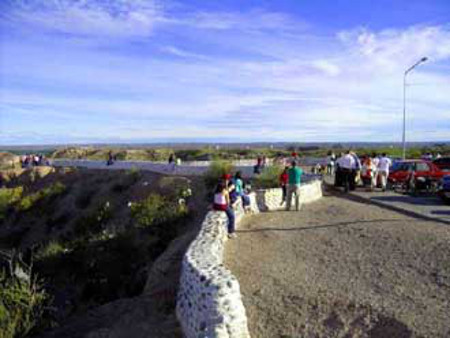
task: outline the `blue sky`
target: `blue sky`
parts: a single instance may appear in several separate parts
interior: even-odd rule
[[[94,1],[42,0],[1,0],[0,7],[0,144],[27,144],[105,142],[131,142],[183,140],[288,141],[400,141],[402,121],[402,77],[404,70],[423,56],[430,58],[409,75],[407,93],[408,141],[431,141],[450,140],[450,1],[325,0],[305,1],[201,1],[113,0]]]

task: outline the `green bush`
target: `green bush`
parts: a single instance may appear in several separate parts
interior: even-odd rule
[[[92,188],[85,188],[78,192],[75,200],[75,204],[78,208],[83,209],[87,208],[90,204],[92,199],[96,192],[96,190]]]
[[[57,256],[65,251],[65,247],[60,243],[57,241],[51,241],[48,243],[40,249],[38,250],[35,256],[37,260],[41,260]]]
[[[261,174],[257,176],[254,180],[254,188],[265,189],[279,187],[279,177],[283,171],[283,167],[281,166],[269,166],[264,168]]]
[[[112,186],[111,191],[117,193],[121,193],[125,191],[138,182],[142,175],[142,174],[139,168],[133,167],[127,171],[125,176],[120,178],[119,182],[116,183]]]
[[[24,197],[20,201],[17,206],[17,211],[26,211],[32,208],[37,202],[45,199],[47,202],[51,202],[55,197],[65,193],[67,189],[65,185],[59,182],[56,182],[50,186],[43,189],[37,192]]]
[[[210,165],[208,170],[205,174],[205,182],[209,190],[213,189],[220,179],[226,174],[231,174],[236,170],[231,162],[227,161],[217,160],[219,161],[213,161]]]
[[[21,187],[17,187],[15,188],[0,188],[0,220],[4,219],[5,218],[9,208],[20,200],[21,197],[23,192],[23,188]]]
[[[46,292],[42,291],[38,284],[35,280],[30,280],[20,279],[9,275],[4,271],[0,271],[0,337],[22,337],[26,336],[35,328],[40,324],[47,298]]]
[[[112,217],[112,211],[109,202],[107,202],[102,205],[92,212],[88,214],[77,219],[74,226],[74,232],[77,237],[86,238],[90,237],[99,233],[104,229],[106,224]]]
[[[127,171],[127,174],[130,184],[134,184],[140,179],[142,175],[140,169],[136,167],[133,167]]]
[[[177,221],[188,215],[188,210],[185,204],[177,201],[168,200],[162,196],[157,194],[150,194],[146,199],[141,202],[131,204],[131,213],[138,226],[144,228],[150,228],[156,232],[158,232],[157,226],[164,225],[170,226],[169,222]]]

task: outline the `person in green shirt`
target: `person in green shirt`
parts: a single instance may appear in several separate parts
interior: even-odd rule
[[[299,211],[300,207],[300,200],[299,202],[300,193],[301,175],[303,174],[303,170],[297,166],[296,161],[291,161],[291,167],[288,171],[288,177],[289,175],[288,184],[287,199],[286,210],[289,211],[291,207],[292,195],[295,194],[295,201],[296,211]]]

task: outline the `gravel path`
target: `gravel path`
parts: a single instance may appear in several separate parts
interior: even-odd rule
[[[226,264],[237,277],[240,282],[252,337],[446,337],[450,337],[450,226],[439,223],[413,218],[372,205],[359,203],[335,196],[327,196],[318,202],[305,206],[299,213],[291,212],[262,213],[246,220],[240,227],[238,238],[227,243]]]

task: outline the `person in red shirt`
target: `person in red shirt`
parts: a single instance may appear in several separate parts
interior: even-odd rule
[[[284,171],[281,174],[279,178],[280,185],[282,189],[282,201],[280,205],[283,205],[284,202],[285,204],[287,193],[288,175],[288,171],[289,167],[285,167]]]

